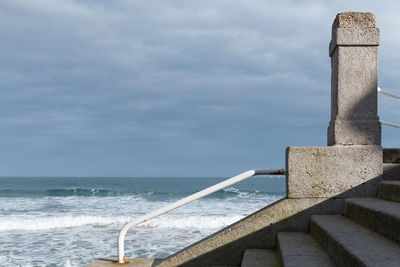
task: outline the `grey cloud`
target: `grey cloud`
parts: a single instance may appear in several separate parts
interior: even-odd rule
[[[397,71],[392,67],[398,65],[394,49],[400,41],[395,33],[398,22],[394,10],[387,11],[372,1],[337,1],[332,4],[314,1],[127,1],[89,1],[11,0],[0,3],[0,36],[2,40],[0,52],[0,148],[9,153],[0,157],[4,164],[3,175],[132,175],[189,175],[198,176],[228,175],[244,169],[259,167],[279,167],[284,165],[284,148],[288,145],[325,145],[325,132],[329,119],[330,62],[327,53],[331,23],[337,11],[347,10],[361,4],[375,12],[382,28],[382,47],[381,54],[381,80],[385,86],[395,87]],[[394,143],[393,133],[388,131],[389,144]]]

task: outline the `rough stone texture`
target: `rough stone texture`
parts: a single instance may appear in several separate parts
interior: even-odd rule
[[[379,198],[386,200],[400,202],[400,181],[382,181],[379,185]]]
[[[400,180],[400,164],[390,163],[384,163],[383,166],[383,180]]]
[[[336,20],[337,25],[333,27],[332,40],[330,45],[331,67],[331,120],[328,129],[328,145],[381,145],[381,127],[377,113],[377,56],[379,41],[379,29],[365,26],[370,25],[374,25],[375,18],[368,13],[356,13],[352,12],[339,14]]]
[[[341,198],[355,196],[377,196],[378,185],[381,180],[382,170],[382,148],[379,146],[332,146],[330,147],[289,147],[286,152],[287,192],[288,198],[301,198],[332,197]]]
[[[268,206],[232,225],[166,258],[159,266],[201,266],[224,265],[240,265],[244,251],[249,248],[274,248],[276,235],[279,231],[299,231],[306,232],[309,227],[309,219],[314,214],[339,214],[343,212],[344,206],[344,199],[333,199],[311,198],[309,199],[283,199]]]
[[[381,139],[381,123],[378,121],[368,121],[350,120],[339,118],[335,118],[337,119],[331,121],[328,130],[329,145],[340,144],[352,145],[356,144],[361,145],[375,144],[379,144]]]
[[[160,259],[144,258],[127,259],[127,263],[122,265],[118,263],[118,259],[116,258],[103,258],[105,259],[101,259],[94,261],[94,262],[87,265],[86,267],[115,267],[119,266],[130,267],[150,267],[155,266],[161,261]]]
[[[331,57],[337,46],[378,46],[380,42],[380,32],[378,28],[338,28],[332,32],[332,39],[329,46],[329,55]]]
[[[400,149],[398,148],[384,148],[383,151],[383,162],[386,163],[400,163]]]
[[[352,199],[346,199],[346,216],[361,224],[378,233],[394,241],[400,243],[400,203],[388,201],[383,200],[375,198],[356,198]]]
[[[334,267],[336,266],[330,258],[322,249],[320,246],[309,234],[297,232],[280,232],[277,236],[279,247],[280,252],[283,264],[283,266],[288,267],[304,267],[315,266]]]
[[[341,118],[340,119],[362,120],[377,119],[377,47],[351,47],[346,46],[339,47],[335,53],[336,58],[332,58],[332,62],[334,70],[332,73],[333,84],[331,93],[331,119]]]
[[[276,251],[275,250],[267,249],[246,249],[244,253],[243,259],[241,265],[241,267],[274,267],[281,266],[279,258]]]
[[[311,222],[311,234],[331,257],[337,265],[342,267],[367,266],[400,266],[400,248],[397,244],[350,220],[342,216],[313,216]]]
[[[332,25],[332,30],[336,29],[337,28],[374,28],[377,26],[376,23],[376,18],[374,14],[369,12],[341,12],[343,13],[338,13]]]

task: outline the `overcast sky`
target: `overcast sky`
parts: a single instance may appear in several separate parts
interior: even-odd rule
[[[252,168],[284,168],[286,146],[326,145],[326,130],[330,117],[330,61],[328,53],[332,22],[339,11],[370,11],[375,13],[381,33],[381,45],[379,49],[379,87],[400,94],[400,1],[314,1],[208,0],[198,1],[178,0],[174,1],[72,0],[1,0],[0,7],[0,176],[230,176]],[[400,123],[400,102],[381,95],[379,103],[379,114],[382,120]],[[400,130],[383,126],[383,146],[388,147],[400,147]]]

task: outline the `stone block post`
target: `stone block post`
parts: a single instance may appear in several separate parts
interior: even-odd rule
[[[331,118],[328,130],[328,145],[381,145],[381,126],[377,112],[377,55],[379,43],[379,30],[376,26],[376,22],[375,15],[371,13],[355,12],[345,12],[337,15],[332,26],[332,38],[329,48],[329,54],[331,58]]]
[[[376,26],[375,15],[371,13],[357,12],[346,12],[337,14],[332,27],[332,37],[329,48],[329,55],[331,59],[331,118],[328,130],[328,146],[314,147],[288,147],[286,153],[287,189],[287,198],[336,198],[376,196],[379,181],[381,180],[382,167],[381,127],[377,113],[377,51],[379,43],[379,30]]]

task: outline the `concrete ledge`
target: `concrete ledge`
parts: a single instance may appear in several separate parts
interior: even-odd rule
[[[369,145],[371,146],[342,146],[320,147],[289,147],[286,152],[287,188],[287,194],[288,198],[304,198],[329,197],[342,198],[354,196],[376,196],[378,191],[378,185],[381,180],[382,170],[382,148],[378,146]]]

